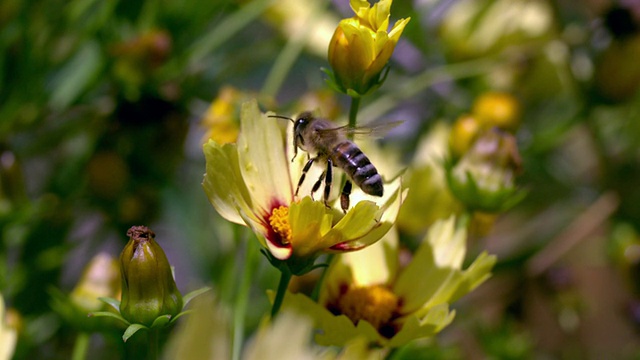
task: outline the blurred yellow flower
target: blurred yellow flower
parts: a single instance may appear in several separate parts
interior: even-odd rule
[[[397,237],[391,231],[384,239],[373,246],[358,252],[338,256],[328,270],[318,304],[301,294],[288,294],[283,305],[285,309],[290,306],[301,309],[314,316],[317,325],[322,331],[316,337],[317,342],[324,345],[341,345],[354,338],[364,336],[369,342],[388,347],[398,347],[418,338],[433,336],[454,320],[455,311],[449,311],[449,305],[487,280],[497,258],[484,252],[466,269],[462,271],[462,263],[465,257],[467,236],[464,221],[457,221],[453,216],[445,220],[440,220],[433,225],[409,264],[405,267],[400,266]]]
[[[218,95],[213,101],[204,115],[201,121],[201,125],[206,129],[206,133],[203,139],[205,143],[211,139],[221,144],[232,143],[236,141],[239,131],[239,123],[238,119],[237,106],[246,100],[240,91],[230,86],[225,86],[219,90]]]
[[[105,304],[97,298],[104,297],[110,297],[119,299],[121,290],[121,278],[118,260],[106,253],[97,253],[85,268],[81,277],[77,284],[70,294],[70,298],[73,303],[87,312],[97,311],[103,308]]]
[[[0,360],[7,360],[11,359],[15,350],[15,346],[17,341],[17,334],[16,330],[6,325],[5,320],[5,307],[3,298],[0,293]]]
[[[449,148],[447,142],[451,132],[447,124],[443,122],[437,122],[428,133],[421,137],[414,158],[407,174],[409,186],[409,192],[398,216],[396,224],[399,230],[404,234],[416,235],[421,234],[436,221],[448,217],[452,214],[457,213],[461,210],[460,204],[449,190],[445,172],[442,165],[443,160],[449,156]]]
[[[363,95],[380,84],[380,74],[389,60],[404,29],[410,18],[398,20],[390,31],[388,31],[391,4],[393,0],[382,0],[371,6],[367,0],[351,0],[350,5],[357,16],[341,20],[329,44],[328,57],[329,62],[334,72],[333,75],[335,83],[342,92],[352,95]]]
[[[504,130],[514,132],[520,126],[520,105],[517,99],[512,95],[508,93],[495,91],[490,91],[482,94],[475,100],[472,111],[477,118],[481,126],[486,128],[497,127]]]
[[[359,359],[381,359],[380,349],[370,349],[361,338],[351,342],[344,347],[340,353],[336,353],[336,349],[330,349],[314,346],[311,341],[311,337],[313,330],[313,322],[310,317],[302,313],[290,310],[284,310],[275,318],[265,317],[256,332],[243,348],[241,359],[246,360],[271,359],[294,360],[302,359],[306,360]],[[204,294],[193,301],[192,314],[186,318],[172,334],[166,346],[163,359],[229,359],[232,351],[231,346],[229,312],[220,301],[216,300],[211,294]]]
[[[243,104],[241,112],[241,128],[237,143],[222,145],[212,140],[204,145],[206,165],[203,187],[211,203],[221,216],[229,221],[250,227],[258,236],[261,243],[275,259],[286,260],[293,257],[297,260],[313,259],[319,252],[343,252],[361,249],[379,240],[391,227],[395,220],[404,195],[399,178],[386,185],[385,196],[374,202],[357,188],[351,195],[353,206],[344,214],[338,207],[326,208],[322,201],[314,201],[308,196],[301,199],[294,199],[294,189],[306,160],[306,154],[302,153],[291,162],[292,148],[287,148],[277,121],[260,112],[256,101]],[[290,137],[287,145],[294,144]]]

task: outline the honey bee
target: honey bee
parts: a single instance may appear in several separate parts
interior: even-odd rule
[[[270,116],[289,120],[294,123],[293,132],[293,142],[294,152],[292,162],[297,155],[298,148],[308,153],[309,159],[303,168],[302,173],[298,182],[295,194],[297,196],[300,188],[304,181],[307,173],[315,162],[326,162],[326,168],[312,187],[311,196],[318,190],[324,180],[325,184],[323,198],[326,207],[328,201],[333,179],[333,166],[342,169],[348,178],[341,191],[340,202],[342,210],[346,213],[349,206],[349,199],[353,182],[363,190],[366,194],[381,197],[384,191],[382,178],[376,168],[356,144],[347,138],[347,134],[366,134],[374,132],[374,128],[351,128],[347,126],[337,126],[328,119],[316,117],[310,112],[303,112],[294,120],[290,118],[274,115]]]

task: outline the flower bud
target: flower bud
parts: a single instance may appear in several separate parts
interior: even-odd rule
[[[398,20],[390,31],[388,30],[390,11],[392,0],[382,0],[371,6],[367,0],[351,0],[350,5],[356,16],[341,21],[335,31],[330,43],[328,51],[328,59],[333,71],[333,77],[338,89],[345,93],[363,95],[381,84],[380,75],[389,60],[409,18]]]
[[[167,315],[175,316],[182,310],[182,297],[176,286],[168,260],[163,250],[154,240],[155,233],[145,226],[134,226],[128,230],[127,235],[131,238],[120,255],[120,266],[122,277],[122,300],[120,306],[121,315],[131,323],[139,323],[150,327],[158,316]]]
[[[502,211],[515,203],[519,198],[519,194],[515,185],[515,177],[520,170],[521,162],[514,136],[495,128],[480,135],[472,147],[455,165],[449,164],[447,170],[447,177],[451,190],[457,198],[471,210],[488,212],[492,213]]]

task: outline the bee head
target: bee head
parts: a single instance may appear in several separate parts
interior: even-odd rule
[[[313,116],[311,112],[307,111],[301,113],[295,121],[294,124],[294,133],[297,134],[301,134],[302,132],[313,119]]]

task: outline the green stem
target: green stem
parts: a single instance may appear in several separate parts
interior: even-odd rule
[[[252,22],[264,12],[275,0],[256,0],[243,5],[239,10],[228,16],[223,20],[213,29],[205,34],[191,46],[189,53],[189,64],[196,64],[209,54],[213,53],[214,50],[246,26]]]
[[[272,99],[276,96],[287,75],[306,44],[311,31],[315,29],[315,24],[322,16],[323,11],[322,7],[326,5],[328,2],[316,0],[310,5],[311,9],[306,17],[304,22],[306,25],[301,33],[295,34],[291,34],[287,43],[276,59],[268,75],[260,94],[262,98]]]
[[[72,360],[82,360],[86,359],[86,356],[89,344],[89,334],[84,332],[80,332],[77,337],[73,349]]]
[[[328,266],[322,269],[322,273],[316,284],[313,290],[311,295],[311,299],[316,302],[319,298],[320,291],[328,270]],[[335,254],[330,254],[327,256],[326,263],[328,265],[330,265],[332,261],[335,256]]]
[[[490,57],[452,64],[442,66],[428,69],[422,73],[417,75],[406,81],[402,82],[402,86],[387,92],[363,108],[361,114],[366,120],[380,116],[395,107],[399,100],[410,98],[420,92],[437,83],[476,76],[487,73],[503,63],[499,55]]]
[[[150,360],[155,360],[159,358],[159,335],[160,337],[159,329],[155,328],[150,328],[148,334],[149,339],[148,346],[148,354],[147,359]]]
[[[271,317],[274,318],[277,314],[281,306],[284,299],[285,294],[292,276],[292,274],[288,268],[281,269],[281,276],[276,295],[273,305],[271,313]]]
[[[351,104],[350,106],[348,124],[349,128],[355,128],[357,123],[357,117],[360,105],[360,97],[352,97],[351,100]],[[349,135],[349,139],[353,139],[353,135],[351,132]]]
[[[233,321],[232,355],[232,360],[236,360],[240,358],[244,336],[245,321],[247,312],[252,278],[257,262],[259,252],[254,241],[247,241],[246,244],[244,268],[238,294],[236,298],[234,310]]]

